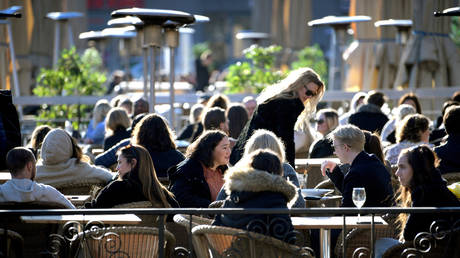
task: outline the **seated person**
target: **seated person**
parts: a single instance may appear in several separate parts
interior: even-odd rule
[[[205,111],[202,121],[203,122],[204,130],[220,130],[226,133],[228,133],[228,121],[225,114],[225,110],[219,107],[212,107],[206,110]]]
[[[53,128],[47,125],[40,125],[35,128],[32,134],[31,139],[29,144],[29,148],[31,149],[34,154],[36,159],[40,158],[39,157],[39,151],[41,148],[42,143],[47,133],[53,129]]]
[[[106,169],[89,164],[89,158],[83,155],[81,149],[77,144],[74,138],[70,136],[67,132],[61,129],[52,129],[46,136],[43,142],[41,150],[41,159],[38,160],[37,165],[37,170],[36,181],[42,183],[51,185],[55,187],[67,183],[89,179],[96,179],[102,184],[107,184],[112,178],[112,174]]]
[[[453,106],[448,108],[443,118],[446,131],[448,135],[447,141],[442,145],[434,149],[437,155],[440,160],[438,168],[442,174],[454,172],[460,172],[460,122],[460,106]]]
[[[310,158],[323,158],[332,156],[334,151],[331,140],[327,135],[336,128],[339,124],[338,118],[339,118],[337,111],[333,109],[322,109],[317,112],[316,126],[316,130],[322,135],[322,138],[317,140],[311,145],[310,150]]]
[[[0,202],[25,202],[42,201],[59,203],[71,209],[75,209],[74,205],[61,193],[53,187],[51,186],[34,182],[34,180],[36,173],[36,161],[33,153],[29,149],[21,147],[16,147],[9,151],[6,158],[6,163],[11,175],[11,179],[0,186]]]
[[[177,140],[183,140],[191,142],[193,142],[193,141],[192,137],[195,131],[200,130],[200,135],[203,129],[202,130],[201,116],[204,108],[205,107],[201,104],[198,103],[193,105],[190,111],[189,122],[189,124],[184,128],[181,131],[176,139]]]
[[[424,144],[428,144],[430,132],[429,125],[430,121],[426,116],[418,114],[413,114],[406,116],[398,126],[396,130],[396,135],[397,143],[389,146],[384,149],[385,159],[389,161],[391,165],[397,164],[398,157],[400,153],[403,149]]]
[[[155,208],[164,208],[179,207],[177,202],[174,197],[159,181],[156,175],[152,160],[148,152],[144,147],[136,145],[128,145],[119,151],[117,168],[119,176],[118,180],[112,182],[100,191],[96,198],[89,203],[84,204],[86,208],[110,208],[119,204],[142,201],[150,201]]]
[[[230,142],[227,135],[223,132],[218,130],[205,131],[195,142],[194,142],[187,148],[186,159],[177,165],[170,168],[168,171],[170,182],[170,190],[175,196],[181,207],[207,208],[211,202],[215,201],[218,194],[224,183],[223,175],[227,168],[230,154]]]
[[[371,91],[365,99],[365,104],[359,107],[356,113],[352,114],[349,118],[349,123],[355,125],[361,129],[366,130],[372,132],[376,132],[380,133],[387,122],[388,118],[381,110],[381,108],[385,102],[385,96],[383,93],[375,91]]]
[[[407,115],[416,113],[416,109],[410,105],[408,104],[403,104],[392,110],[394,114],[394,115],[392,119],[387,122],[383,128],[381,135],[381,137],[382,141],[386,143],[387,145],[396,143],[396,125],[400,124],[401,122]]]
[[[105,132],[105,118],[108,112],[110,111],[111,107],[107,100],[101,98],[96,104],[93,111],[93,115],[88,125],[88,127],[83,140],[85,144],[91,144],[102,145],[104,140]]]
[[[401,207],[460,207],[460,201],[450,192],[441,176],[440,172],[435,167],[437,157],[429,147],[422,145],[403,150],[400,155],[398,161],[398,169],[395,173],[400,183],[400,188],[398,192],[397,200]],[[400,241],[412,241],[419,232],[430,232],[430,227],[434,220],[445,220],[453,225],[458,219],[458,213],[419,213],[407,214],[401,213],[398,218],[399,225],[402,230],[400,236]],[[376,257],[381,257],[384,251],[390,247],[400,243],[395,239],[379,239],[376,243]]]
[[[381,160],[372,154],[370,155],[364,151],[365,137],[363,132],[355,126],[351,125],[346,125],[337,127],[332,133],[332,136],[335,153],[342,163],[350,164],[350,168],[346,176],[341,172],[339,166],[335,163],[331,161],[326,161],[321,165],[321,169],[323,176],[327,174],[334,184],[342,193],[342,200],[341,207],[355,207],[352,198],[353,187],[364,187],[366,191],[366,201],[363,207],[387,207],[393,204],[392,200],[393,192],[390,180],[390,175]]]
[[[131,136],[127,130],[131,124],[130,118],[126,112],[123,108],[112,108],[107,115],[105,122],[106,129],[106,135],[103,143],[103,147],[104,151],[109,149],[120,141],[127,138]]]
[[[225,176],[225,190],[228,196],[224,201],[223,208],[259,208],[268,209],[273,208],[282,209],[286,209],[291,206],[297,197],[296,187],[291,183],[282,178],[282,168],[280,160],[274,152],[267,150],[258,150],[246,156],[227,172]],[[262,214],[218,214],[213,224],[214,225],[238,228],[271,236],[290,243],[295,243],[295,236],[291,220],[288,214],[273,214],[268,215]],[[260,222],[266,226],[266,230],[262,229]]]

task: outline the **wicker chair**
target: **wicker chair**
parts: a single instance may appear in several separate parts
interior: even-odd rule
[[[454,172],[456,173],[451,173],[443,174],[442,177],[447,181],[447,185],[449,185],[456,182],[460,182],[460,172]]]
[[[57,184],[53,184],[53,186],[63,194],[66,195],[90,195],[94,196],[96,195],[92,194],[95,190],[95,188],[101,188],[105,186],[107,182],[103,181],[100,179],[93,178],[91,179],[84,179],[77,181],[68,182],[64,182]]]
[[[460,249],[458,248],[458,244],[460,241],[460,236],[457,232],[457,235],[452,238],[450,244],[447,239],[441,241],[437,241],[427,253],[416,253],[420,256],[412,256],[414,257],[433,258],[456,257],[460,257]],[[405,243],[399,244],[390,248],[383,254],[382,258],[391,258],[410,257],[401,255],[405,250],[410,249],[414,250],[414,246],[412,241],[406,241]],[[415,254],[412,250],[411,254]]]
[[[282,241],[272,237],[260,234],[239,229],[218,226],[204,225],[193,227],[192,232],[194,238],[204,239],[207,246],[205,250],[212,254],[212,257],[231,257],[235,256],[244,257],[262,257],[266,258],[277,257],[312,257],[313,252],[314,251],[307,247],[302,248],[297,246],[288,244]]]
[[[176,226],[168,224],[168,229],[172,230],[175,234],[175,236],[180,236],[177,241],[178,245],[182,246],[189,246],[189,242],[190,222],[189,215],[177,214],[173,218]],[[197,257],[210,257],[206,249],[205,239],[201,239],[200,237],[192,237],[193,248],[195,253]],[[192,227],[200,225],[212,225],[213,220],[193,215],[192,216]]]
[[[120,204],[113,207],[114,208],[154,208],[151,202],[147,201],[138,201],[140,202],[135,202]],[[139,225],[141,226],[154,227],[158,226],[158,216],[154,215],[147,215],[141,214],[143,215],[136,215],[140,217],[142,221]]]
[[[16,232],[8,230],[7,230],[5,235],[5,229],[0,229],[0,257],[18,258],[22,258],[23,256],[23,245],[24,241],[21,235]],[[5,245],[5,236],[6,238],[6,248]]]
[[[12,217],[2,216],[0,219],[0,223],[7,223],[8,228],[12,229],[21,235],[24,240],[24,247],[23,251],[24,257],[36,257],[43,253],[45,253],[48,246],[48,238],[50,235],[58,232],[59,226],[55,224],[25,224],[19,217]],[[34,209],[68,209],[63,204],[50,202],[34,201],[36,202],[4,202],[0,203],[0,209],[11,210]]]
[[[78,240],[74,243],[81,246],[84,257],[117,257],[121,256],[132,257],[158,257],[159,253],[159,232],[158,228],[146,227],[107,227],[79,233]],[[169,231],[165,230],[164,232],[165,240],[165,257],[170,257],[172,253],[175,242],[175,238]]]
[[[354,251],[361,247],[365,247],[371,250],[371,229],[355,229],[350,229],[346,235],[346,257],[358,257],[353,255]],[[398,233],[396,227],[394,227],[396,218],[393,214],[389,214],[391,215],[382,216],[389,226],[386,228],[381,228],[375,229],[374,234],[374,241],[380,238],[397,238]],[[336,257],[342,257],[342,241],[343,237],[341,232],[338,239],[335,247],[335,251]]]

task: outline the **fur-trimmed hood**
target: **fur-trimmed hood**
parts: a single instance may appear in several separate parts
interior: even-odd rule
[[[232,191],[247,192],[261,192],[265,191],[278,192],[284,195],[288,201],[290,206],[294,203],[297,198],[297,193],[295,185],[287,181],[281,176],[270,174],[266,171],[258,170],[249,167],[247,168],[236,167],[229,169],[225,175],[225,182],[224,188],[227,194],[230,195]]]

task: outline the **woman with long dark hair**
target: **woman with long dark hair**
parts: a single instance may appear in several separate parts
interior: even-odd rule
[[[438,169],[434,168],[437,162],[437,158],[435,154],[429,147],[423,145],[403,150],[399,156],[398,163],[398,169],[395,173],[400,183],[400,187],[397,193],[397,203],[402,207],[459,207],[460,203],[457,199],[449,190]],[[445,220],[454,224],[459,217],[458,213],[419,213],[407,214],[401,213],[397,220],[401,230],[400,237],[400,241],[412,241],[419,232],[430,232],[430,227],[433,222],[439,220]],[[389,239],[385,238],[376,243],[377,254],[382,252],[391,246],[400,243],[395,239]]]
[[[159,181],[156,175],[152,160],[149,153],[144,147],[136,145],[129,145],[119,150],[117,169],[119,176],[118,180],[112,182],[100,191],[97,197],[89,203],[84,204],[86,208],[110,208],[116,205],[121,204],[140,201],[147,201],[151,202],[153,207],[158,208],[163,208],[178,207],[178,204],[175,200],[173,194],[168,191]]]
[[[325,87],[318,74],[309,68],[301,68],[291,72],[288,76],[277,84],[267,87],[260,95],[257,99],[258,105],[253,115],[243,130],[232,150],[231,159],[231,163],[234,164],[240,159],[244,151],[244,146],[246,142],[255,130],[260,129],[266,129],[275,133],[284,143],[286,147],[286,160],[294,167],[295,154],[294,129],[304,131],[305,126],[308,126],[308,118],[315,110],[317,104],[323,95]]]
[[[217,195],[221,188],[224,182],[223,175],[226,170],[230,155],[230,144],[228,136],[224,132],[217,130],[206,131],[194,142],[188,148],[186,154],[186,159],[182,162],[168,170],[170,182],[170,190],[175,196],[181,207],[208,207],[210,203],[216,200]]]

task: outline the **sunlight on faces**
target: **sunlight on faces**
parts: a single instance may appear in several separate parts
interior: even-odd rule
[[[334,154],[339,158],[342,163],[347,163],[347,158],[346,160],[347,154],[346,156],[347,150],[347,148],[349,148],[346,144],[342,143],[341,142],[337,140],[333,140]]]
[[[408,187],[413,176],[413,170],[411,166],[408,162],[408,159],[406,154],[401,154],[398,159],[398,168],[395,174],[398,178],[399,181],[402,186]]]
[[[229,162],[230,155],[231,151],[230,146],[230,142],[228,137],[224,137],[215,148],[212,155],[213,155],[213,159],[214,165],[215,167],[223,165],[227,165]]]
[[[319,86],[316,84],[312,82],[307,83],[304,87],[300,87],[297,91],[299,97],[302,102],[304,103],[309,99],[319,94]]]
[[[316,130],[323,135],[323,136],[327,134],[329,130],[326,120],[326,118],[324,114],[320,114],[316,119]]]
[[[124,178],[124,176],[130,172],[133,166],[132,167],[132,163],[129,163],[126,158],[122,155],[119,155],[117,161],[117,168],[116,168],[120,177],[120,178]]]

